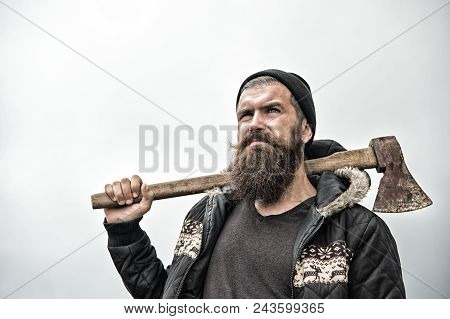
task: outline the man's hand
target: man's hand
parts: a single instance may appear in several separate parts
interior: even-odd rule
[[[124,222],[139,218],[141,217],[150,210],[154,197],[154,193],[150,191],[147,184],[143,184],[141,178],[134,174],[131,179],[126,178],[122,178],[120,182],[116,180],[114,183],[105,185],[105,192],[113,201],[117,201],[119,205],[124,206],[120,208],[114,208],[104,209],[106,219],[108,223],[117,223]],[[133,198],[138,197],[142,192],[142,201],[133,205]]]

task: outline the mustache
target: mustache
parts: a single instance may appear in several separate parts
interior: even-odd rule
[[[264,142],[274,147],[278,147],[280,145],[277,139],[270,134],[261,130],[254,130],[252,131],[251,131],[245,136],[237,143],[233,145],[231,145],[234,149],[238,150],[242,150],[248,146],[253,142],[255,141]]]

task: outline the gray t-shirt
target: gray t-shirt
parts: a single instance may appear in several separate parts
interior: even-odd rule
[[[210,262],[204,284],[203,298],[291,298],[291,279],[293,256],[293,246],[298,233],[299,226],[304,219],[305,213],[315,201],[315,197],[312,197],[283,214],[264,217],[259,214],[253,205],[242,203],[238,204],[229,215],[215,246]]]

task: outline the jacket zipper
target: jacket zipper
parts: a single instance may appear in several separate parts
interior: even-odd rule
[[[201,249],[198,254],[196,258],[194,259],[193,260],[187,269],[177,290],[175,297],[175,299],[178,299],[179,296],[183,287],[185,280],[191,268],[198,258],[203,251]],[[214,200],[216,195],[214,194],[210,200],[208,200],[207,205],[207,211],[209,215],[210,209],[210,202],[211,204]],[[206,238],[203,240],[202,238],[202,242],[201,247],[205,248],[204,247],[203,243],[206,243],[207,238]],[[209,227],[209,224],[206,226]],[[204,232],[207,233],[209,232]]]
[[[296,263],[299,255],[301,251],[304,247],[309,241],[316,233],[320,228],[322,225],[324,221],[324,219],[322,216],[319,224],[314,230],[305,240],[302,246],[301,244],[297,250],[295,257],[295,261],[294,265],[292,269],[291,276],[290,285],[291,283],[291,299],[294,299],[294,287],[293,283],[295,268]]]
[[[184,282],[192,266],[195,262],[197,260],[198,256],[192,261],[192,262],[187,269],[187,270],[184,275],[177,291],[175,297],[175,299],[178,299],[181,292],[182,288],[184,284]]]

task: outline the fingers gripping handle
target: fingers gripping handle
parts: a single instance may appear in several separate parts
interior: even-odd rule
[[[111,200],[107,194],[105,193],[99,193],[91,196],[91,200],[92,206],[93,209],[110,208],[117,208],[124,207],[124,205],[120,205],[115,201]],[[139,203],[142,199],[142,195],[141,195],[136,198],[133,198],[133,203]]]
[[[226,172],[221,174],[217,174],[181,180],[173,181],[150,185],[148,185],[150,190],[154,192],[154,200],[170,198],[201,193],[207,190],[217,187],[223,187],[229,182],[229,176]],[[99,193],[91,196],[92,209],[109,208],[114,208],[125,207],[120,205],[115,201],[111,200],[106,193]],[[133,203],[139,203],[142,199],[142,194],[138,197],[133,199]]]

